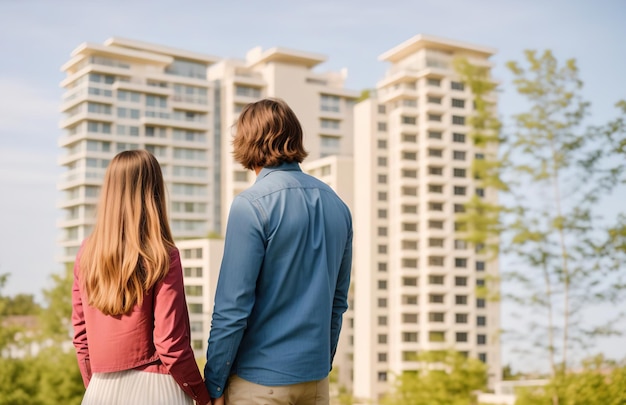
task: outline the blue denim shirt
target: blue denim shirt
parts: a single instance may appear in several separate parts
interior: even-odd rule
[[[323,379],[328,375],[336,349],[349,288],[352,256],[352,223],[350,211],[331,188],[317,179],[302,172],[297,163],[285,163],[276,167],[262,168],[254,185],[234,199],[229,215],[223,256],[217,288],[205,370],[205,383],[212,397],[221,397],[230,374],[236,374],[249,381],[264,385],[287,385]]]

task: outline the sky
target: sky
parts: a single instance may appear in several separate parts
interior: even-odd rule
[[[61,268],[55,261],[59,232],[55,222],[62,216],[55,206],[62,196],[55,187],[61,171],[56,162],[62,150],[56,145],[61,133],[58,127],[62,90],[59,85],[64,76],[60,69],[74,48],[84,42],[102,43],[111,36],[124,37],[222,57],[244,58],[247,51],[257,46],[265,48],[277,46],[324,54],[329,59],[315,70],[321,71],[348,69],[346,87],[355,90],[375,87],[389,66],[377,59],[381,53],[420,33],[496,48],[493,74],[500,81],[499,112],[505,118],[524,109],[523,101],[515,95],[505,63],[511,60],[522,61],[524,49],[551,49],[559,60],[576,58],[585,86],[583,94],[592,104],[592,121],[602,123],[615,116],[614,102],[626,97],[626,23],[626,2],[619,0],[588,1],[572,0],[491,0],[391,0],[243,1],[202,1],[118,0],[100,1],[58,0],[0,0],[0,201],[0,273],[12,274],[3,294],[31,293],[40,298],[42,289],[50,286],[50,274]],[[510,312],[503,307],[503,327],[515,323]],[[608,210],[621,209],[617,195]],[[625,356],[625,350],[616,349],[609,354]],[[613,340],[609,348],[621,346]]]

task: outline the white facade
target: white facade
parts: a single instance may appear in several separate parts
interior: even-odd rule
[[[95,206],[106,166],[114,155],[123,150],[144,148],[152,152],[160,162],[169,194],[169,211],[172,230],[175,238],[203,237],[215,230],[217,220],[212,196],[216,183],[209,176],[211,171],[213,95],[212,85],[206,78],[207,67],[217,61],[215,57],[112,37],[103,44],[82,44],[72,52],[72,58],[61,68],[67,75],[60,85],[66,89],[61,107],[64,117],[60,124],[65,134],[58,140],[65,153],[59,158],[59,164],[67,169],[57,185],[65,196],[58,206],[65,211],[65,216],[58,224],[63,231],[60,242],[62,262],[72,262],[81,242],[90,232],[95,219]]]
[[[377,401],[389,388],[394,375],[417,368],[415,353],[421,351],[454,349],[488,363],[491,384],[500,378],[499,303],[477,298],[476,288],[486,284],[498,274],[498,263],[481,254],[462,240],[455,217],[474,194],[487,199],[497,199],[494,191],[478,189],[471,173],[472,159],[482,158],[471,142],[467,120],[472,113],[473,99],[453,70],[452,59],[465,56],[472,63],[490,66],[489,57],[494,53],[492,49],[419,35],[383,54],[379,59],[392,63],[387,74],[378,84],[374,95],[355,107],[355,166],[354,216],[355,220],[355,295],[354,394],[356,398]]]
[[[189,311],[191,335],[191,342],[196,359],[205,359],[212,317],[215,295],[224,246],[224,239],[205,239],[181,240],[176,242],[180,255],[183,269],[186,299]]]

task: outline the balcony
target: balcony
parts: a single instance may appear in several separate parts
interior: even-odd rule
[[[410,86],[406,84],[396,85],[397,86],[381,89],[378,92],[378,96],[381,103],[385,103],[394,101],[401,98],[406,99],[416,99],[418,96],[418,92],[414,86]]]

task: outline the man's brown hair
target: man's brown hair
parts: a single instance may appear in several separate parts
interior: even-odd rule
[[[303,134],[301,124],[293,111],[282,99],[265,99],[246,105],[243,109],[236,123],[236,131],[233,142],[234,148],[234,158],[246,168],[252,170],[257,167],[269,167],[276,166],[282,163],[302,162],[308,154],[303,147]]]

